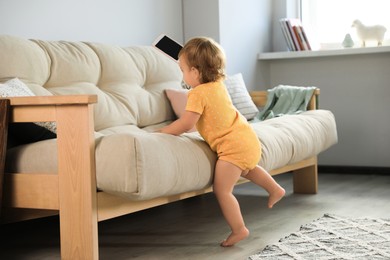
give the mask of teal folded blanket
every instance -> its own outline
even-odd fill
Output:
[[[268,119],[281,116],[287,114],[297,114],[306,111],[309,102],[316,88],[317,87],[303,87],[283,85],[280,85],[268,90],[267,103],[257,116],[257,119],[262,121]]]

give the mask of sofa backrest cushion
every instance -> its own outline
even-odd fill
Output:
[[[0,83],[15,77],[21,79],[37,95],[50,95],[97,94],[98,102],[95,107],[95,131],[121,125],[135,125],[143,127],[174,119],[174,114],[163,90],[168,88],[181,89],[182,74],[177,64],[150,46],[123,47],[95,43],[79,42],[28,40],[12,36],[0,36]]]

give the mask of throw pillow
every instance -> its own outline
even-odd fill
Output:
[[[233,104],[237,109],[247,120],[251,120],[256,116],[259,111],[254,103],[251,98],[246,87],[241,73],[240,73],[226,77],[224,82],[233,103]]]
[[[28,96],[35,96],[35,95],[22,81],[17,78],[15,78],[8,81],[3,84],[0,84],[0,97],[9,97]],[[45,128],[54,133],[56,133],[56,126],[55,122],[35,122],[34,124],[38,125]]]
[[[182,115],[184,113],[187,101],[187,96],[188,90],[180,89],[165,89],[165,92],[173,110],[177,118],[180,118]],[[191,129],[187,132],[191,132],[196,131],[196,129],[195,127]]]

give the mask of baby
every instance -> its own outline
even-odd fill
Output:
[[[238,202],[233,193],[233,188],[241,176],[264,188],[269,194],[268,207],[272,208],[285,194],[285,190],[274,180],[270,174],[261,167],[257,165],[261,157],[261,145],[252,127],[233,105],[226,88],[223,83],[225,64],[225,55],[220,45],[210,38],[200,37],[192,39],[185,44],[179,54],[179,64],[184,80],[191,88],[188,94],[186,109],[181,117],[159,131],[166,134],[179,135],[189,130],[195,126],[200,134],[213,150],[217,153],[218,159],[216,163],[214,176],[213,189],[224,216],[231,229],[231,234],[221,242],[221,246],[229,247],[244,239],[250,234],[245,225]]]

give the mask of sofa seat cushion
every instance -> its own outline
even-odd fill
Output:
[[[152,132],[168,122],[141,129],[133,125],[119,126],[108,128],[96,133],[96,167],[98,188],[106,192],[119,195],[136,200],[142,200],[196,190],[208,187],[212,184],[214,167],[217,158],[197,132],[184,134],[179,137]],[[259,164],[269,170],[275,169],[316,155],[337,142],[337,135],[336,126],[333,114],[326,110],[314,110],[295,115],[287,115],[252,124],[262,143],[262,158]],[[7,152],[7,172],[55,172],[57,168],[56,138],[13,148]]]
[[[197,132],[185,134],[179,137],[165,134],[149,132],[130,125],[119,127],[114,127],[95,134],[96,145],[95,149],[97,182],[98,189],[113,194],[119,195],[136,200],[142,200],[202,189],[211,186],[216,158],[216,154],[212,152]],[[7,172],[32,172],[55,173],[57,168],[57,148],[56,139],[50,139],[13,148],[7,151]]]
[[[338,142],[336,123],[332,112],[327,110],[310,110],[296,115],[287,115],[258,122],[253,123],[252,125],[262,143],[262,158],[260,163],[265,169],[270,170],[278,168],[301,161],[317,155],[321,152],[327,149]]]
[[[104,191],[115,194],[121,195],[132,199],[141,200],[193,191],[209,187],[212,182],[216,158],[216,154],[211,151],[208,146],[199,135],[198,133],[189,133],[178,137],[170,135],[158,133],[151,133],[140,130],[140,131],[128,133],[120,133],[103,136],[97,139],[96,155],[97,167],[97,179],[98,187]],[[120,131],[124,129],[116,129]]]

